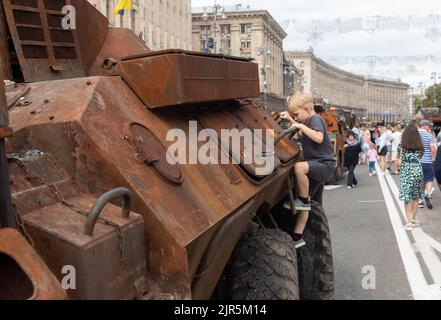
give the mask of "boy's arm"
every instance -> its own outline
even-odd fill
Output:
[[[324,136],[323,132],[313,129],[310,128],[303,124],[297,122],[291,117],[287,111],[285,111],[280,114],[281,118],[287,119],[287,120],[291,122],[291,127],[294,127],[304,134],[306,134],[310,139],[319,144],[323,143],[324,137]]]
[[[316,143],[320,144],[323,143],[324,137],[324,136],[323,132],[319,131],[317,131],[306,126],[306,125],[295,122],[292,125],[300,130],[305,134],[312,140]]]

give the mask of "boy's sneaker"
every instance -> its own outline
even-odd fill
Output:
[[[303,201],[299,199],[296,199],[295,202],[294,201],[296,211],[311,211],[311,203],[303,203]]]
[[[430,195],[425,195],[425,200],[426,204],[429,209],[433,209],[433,207],[432,200]]]
[[[369,173],[369,177],[370,175],[372,178],[373,174],[374,173]]]
[[[347,186],[347,189],[352,189],[354,187],[351,186]]]
[[[425,206],[423,200],[419,200],[418,208],[425,208]]]
[[[294,241],[295,248],[297,249],[302,247],[306,245],[306,243],[303,238],[301,238],[297,241]]]
[[[299,199],[295,199],[294,203],[295,205],[295,210],[298,211],[311,211],[311,204],[309,203],[305,204]],[[289,201],[284,203],[284,208],[288,210],[291,210],[291,204]]]
[[[373,173],[374,177],[377,173],[375,170]]]

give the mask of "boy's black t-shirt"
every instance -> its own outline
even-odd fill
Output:
[[[326,126],[324,121],[319,115],[315,114],[305,123],[306,126],[314,130],[322,132],[324,137],[323,142],[319,144],[310,139],[306,134],[302,133],[302,144],[304,160],[309,161],[325,162],[327,163],[331,162],[335,162],[334,156],[334,152],[333,147],[326,129]]]

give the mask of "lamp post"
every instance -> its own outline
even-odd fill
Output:
[[[291,63],[284,65],[284,74],[288,79],[288,81],[287,86],[289,90],[288,89],[287,95],[290,96],[294,93],[294,77],[296,73],[295,68]]]
[[[270,47],[268,46],[262,46],[258,48],[258,55],[264,56],[263,57],[263,65],[260,69],[261,73],[263,77],[264,100],[264,109],[267,110],[267,90],[268,86],[267,77],[267,68],[268,70],[267,61],[267,56],[271,54]]]
[[[419,90],[420,105],[421,109],[423,107],[423,103],[424,91],[425,86],[424,82],[419,82],[418,84],[418,88],[420,91]]]
[[[211,18],[213,18],[214,24],[214,53],[216,53],[217,49],[217,38],[216,40],[217,28],[216,22],[218,19],[222,19],[222,20],[226,19],[225,12],[225,8],[217,3],[217,2],[212,6],[205,6],[204,8],[204,12],[202,16],[202,20],[206,22]],[[209,14],[207,9],[211,9],[211,13]],[[208,40],[207,37],[207,27],[206,30],[206,41]],[[208,48],[207,46],[207,50],[208,52]]]
[[[436,108],[437,104],[436,97],[436,93],[437,77],[440,81],[441,80],[441,76],[440,74],[436,72],[432,72],[431,75],[431,79],[434,80],[434,108]]]

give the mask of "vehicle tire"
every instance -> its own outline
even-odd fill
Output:
[[[280,229],[268,229],[260,228],[252,232],[249,232],[242,237],[235,251],[232,262],[229,275],[230,283],[230,290],[229,295],[234,300],[298,300],[299,296],[297,262],[296,253],[293,249],[294,245],[292,238]]]
[[[303,300],[329,300],[334,299],[334,274],[331,242],[329,226],[324,210],[318,202],[312,201],[311,203],[312,207],[310,212],[308,221],[303,234],[306,245],[297,250],[299,277],[299,284],[300,298]]]

